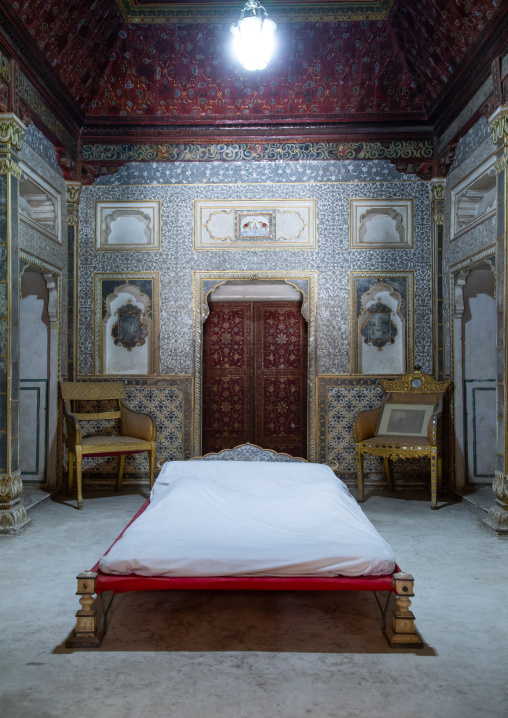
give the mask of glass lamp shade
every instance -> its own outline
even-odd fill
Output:
[[[243,68],[249,71],[262,70],[268,65],[275,45],[275,37],[276,23],[268,17],[262,18],[257,16],[241,17],[238,22],[232,25],[230,29],[233,35],[233,49]]]

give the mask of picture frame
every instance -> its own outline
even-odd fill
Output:
[[[376,431],[376,436],[402,436],[423,438],[427,438],[427,431],[430,418],[435,408],[433,404],[413,404],[385,403]]]

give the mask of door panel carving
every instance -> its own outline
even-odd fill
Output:
[[[229,448],[247,441],[278,451],[302,457],[306,457],[307,351],[307,326],[297,302],[253,302],[231,303],[214,303],[204,327],[203,453]]]

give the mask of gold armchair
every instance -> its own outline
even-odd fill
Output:
[[[153,486],[156,454],[156,426],[152,416],[131,409],[123,400],[125,396],[125,387],[122,381],[114,382],[60,382],[61,393],[64,404],[64,413],[67,431],[66,441],[69,458],[69,472],[68,489],[70,494],[73,484],[74,464],[76,465],[78,510],[83,508],[82,487],[82,457],[120,456],[119,471],[115,490],[120,491],[123,478],[125,455],[148,451],[149,457],[150,488]],[[116,435],[96,435],[83,437],[80,422],[84,421],[120,419],[120,433]],[[94,401],[98,402],[115,400],[117,408],[113,410],[76,413],[75,404],[80,401]]]
[[[363,455],[368,454],[382,457],[390,490],[395,491],[389,465],[389,459],[421,457],[429,457],[431,472],[431,509],[437,509],[437,491],[441,489],[442,473],[440,423],[442,411],[442,398],[451,381],[437,381],[430,376],[419,371],[419,367],[415,367],[415,371],[393,380],[380,380],[381,386],[388,396],[382,405],[374,409],[360,412],[353,423],[353,436],[355,444],[355,459],[358,481],[358,502],[364,502]]]

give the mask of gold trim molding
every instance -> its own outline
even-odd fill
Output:
[[[0,477],[0,509],[4,508],[8,508],[11,502],[22,494],[23,488],[20,469],[10,474],[2,474]]]
[[[14,177],[19,180],[21,178],[22,172],[21,168],[18,163],[11,159],[7,159],[3,158],[5,159],[0,159],[0,174],[10,174]]]
[[[0,144],[11,145],[15,149],[19,151],[21,150],[23,135],[26,129],[25,125],[23,123],[14,113],[7,113],[0,115]]]
[[[505,146],[508,146],[508,106],[504,105],[499,107],[488,119],[489,127],[492,132],[494,145],[496,145],[504,140]]]
[[[70,182],[70,181],[66,183],[67,185],[67,203],[72,204],[79,204],[82,187],[81,183],[75,182]]]

